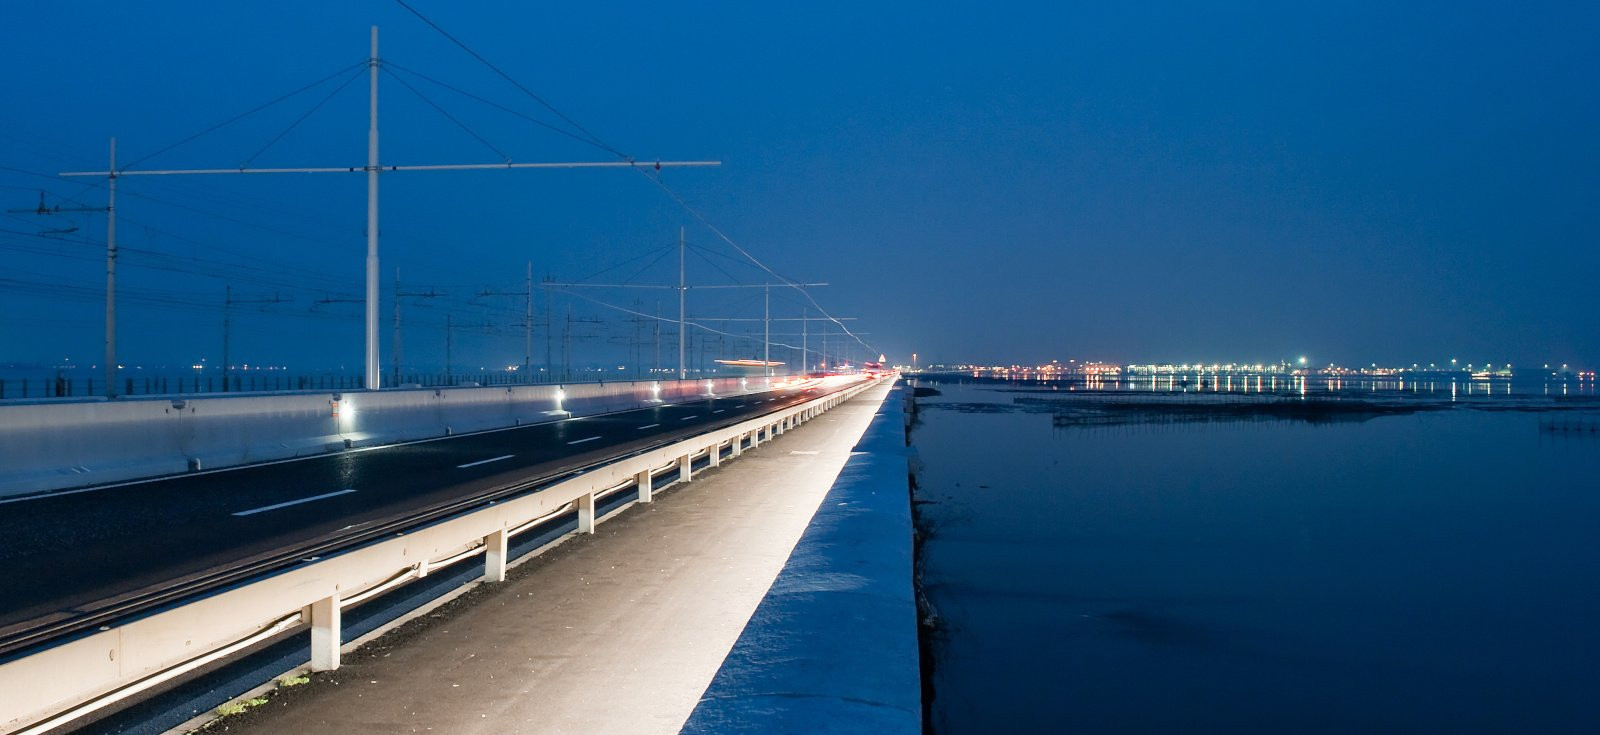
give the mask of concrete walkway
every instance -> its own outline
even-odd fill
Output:
[[[278,690],[267,704],[212,724],[207,732],[298,733],[677,733],[682,727],[781,569],[890,389],[885,383],[744,455],[660,495],[654,504],[632,506],[599,525],[595,535],[574,538],[517,567],[504,584],[484,585],[358,649],[339,671],[315,675],[310,685]]]

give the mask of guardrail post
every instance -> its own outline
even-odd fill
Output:
[[[653,480],[650,469],[646,468],[638,473],[635,478],[638,492],[638,502],[645,503],[653,502]]]
[[[330,671],[338,669],[340,665],[341,621],[340,595],[336,592],[330,596],[314,602],[310,605],[311,639],[311,670],[316,671]]]
[[[743,444],[748,434],[740,434],[731,441],[732,457],[737,457],[741,455],[743,450]]]
[[[709,467],[720,467],[721,451],[721,445],[719,441],[708,448]]]
[[[509,534],[507,529],[501,528],[484,537],[483,542],[486,548],[485,557],[485,580],[489,582],[502,582],[506,580],[509,540]]]
[[[692,466],[692,455],[687,453],[680,457],[678,462],[679,480],[683,482],[691,482],[693,473]]]
[[[579,496],[576,500],[578,519],[578,533],[593,534],[595,527],[595,498],[592,491]]]

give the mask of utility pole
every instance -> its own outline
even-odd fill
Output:
[[[530,260],[527,264],[525,290],[521,292],[486,289],[481,290],[476,294],[481,297],[494,296],[525,296],[524,340],[525,344],[523,370],[524,375],[531,375],[531,353],[532,347],[534,310],[533,308],[534,292],[532,284],[532,265]],[[531,378],[526,379],[531,382]]]
[[[525,334],[525,344],[523,370],[525,382],[532,382],[531,371],[531,356],[533,333],[534,301],[534,293],[532,283],[532,263],[528,260],[525,278],[526,301],[524,322]]]
[[[546,299],[545,319],[546,325],[546,341],[545,372],[547,381],[554,380],[554,366],[552,360],[553,323],[552,319],[553,309],[553,296],[547,285],[545,293]]]
[[[482,330],[486,332],[493,330],[495,326],[494,322],[483,321],[475,323],[458,325],[454,323],[453,314],[447,312],[445,328],[445,365],[446,379],[451,386],[459,384],[454,375],[453,353],[454,339],[454,329],[461,328]]]
[[[770,346],[771,342],[770,325],[771,320],[770,309],[770,285],[764,285],[764,331],[763,360],[765,364],[765,375],[769,378],[773,376],[773,372],[770,357]]]
[[[228,392],[230,388],[230,374],[231,310],[232,299],[231,292],[231,284],[225,287],[225,297],[223,327],[223,348],[222,353],[223,391]]]
[[[107,266],[105,345],[106,398],[116,398],[115,380],[117,367],[116,360],[116,315],[115,304],[117,255],[115,205],[117,172],[116,167],[116,139],[111,137],[109,147],[107,225]]]
[[[718,161],[661,161],[642,163],[633,160],[590,162],[506,162],[487,164],[380,165],[378,127],[378,74],[381,61],[378,52],[378,27],[370,29],[369,82],[369,129],[366,166],[275,168],[243,168],[117,171],[115,164],[115,138],[111,143],[111,165],[104,172],[62,172],[59,176],[105,176],[109,178],[107,296],[107,396],[115,397],[115,237],[115,188],[117,178],[132,175],[193,175],[295,173],[342,173],[365,172],[367,180],[367,232],[364,388],[370,390],[380,389],[378,329],[378,221],[378,173],[383,172],[498,169],[614,168],[718,166]]]
[[[821,351],[820,354],[821,361],[820,365],[823,372],[827,372],[828,365],[827,362],[828,357],[827,342],[828,328],[825,322],[823,326]]]
[[[572,317],[571,306],[569,305],[566,312],[563,332],[562,349],[563,361],[562,382],[569,382],[571,371],[571,337]]]
[[[108,204],[104,207],[46,207],[44,191],[40,193],[40,203],[36,209],[8,209],[8,213],[46,215],[64,212],[107,212],[107,270],[105,347],[106,361],[106,398],[116,398],[115,382],[116,372],[115,343],[115,277],[117,252],[116,239],[115,196],[118,173],[115,166],[116,144],[114,136],[110,141],[110,154],[108,172],[103,172],[108,178]],[[72,230],[64,230],[61,235]]]
[[[685,277],[686,273],[685,262],[685,229],[680,226],[679,251],[680,261],[678,290],[679,298],[679,380],[686,379],[685,352],[686,319],[685,304],[686,284]]]
[[[367,176],[368,190],[365,326],[366,335],[363,388],[377,391],[382,385],[379,371],[378,316],[379,283],[378,272],[379,263],[378,248],[379,227],[378,206],[379,143],[378,130],[378,76],[379,70],[378,27],[371,26],[371,50],[368,62],[370,90]]]
[[[394,290],[391,350],[392,356],[392,378],[394,386],[402,383],[401,372],[402,359],[401,322],[401,293],[400,268],[395,268]]]
[[[231,308],[233,304],[246,303],[281,303],[289,301],[276,294],[270,299],[234,299],[231,294],[231,285],[225,286],[225,295],[223,329],[222,364],[223,378],[223,392],[231,392]]]
[[[406,291],[402,289],[399,277],[399,269],[396,269],[393,326],[393,338],[392,357],[395,385],[400,384],[403,367],[402,356],[403,352],[402,309],[402,299],[410,297],[425,298],[435,298],[449,295],[432,288],[425,291]]]
[[[802,365],[802,374],[810,372],[809,367],[808,330],[809,323],[808,314],[808,309],[803,307],[802,314],[802,353],[801,357]]]
[[[635,380],[640,379],[642,370],[642,353],[643,349],[642,334],[642,327],[645,320],[643,316],[634,316],[632,320],[634,325],[631,355],[633,366],[632,374]],[[634,299],[633,310],[637,314],[642,314],[642,302],[638,299]]]

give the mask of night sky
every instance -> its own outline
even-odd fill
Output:
[[[720,169],[664,169],[661,180],[730,238],[791,280],[830,283],[811,295],[892,360],[1029,362],[1060,360],[1394,363],[1600,361],[1595,284],[1600,278],[1600,6],[1589,4],[1422,3],[882,4],[448,3],[416,0],[414,6],[609,146],[644,161],[721,159]],[[105,168],[107,137],[116,136],[124,165],[345,67],[332,81],[132,167],[357,166],[365,164],[368,26],[380,26],[383,59],[397,67],[380,81],[384,164],[617,159],[612,153],[431,84],[431,77],[572,132],[560,119],[395,3],[11,2],[4,11],[0,85],[0,203],[101,204],[99,184],[32,175]],[[759,283],[769,279],[643,175],[606,170],[386,174],[382,177],[383,363],[389,367],[394,268],[403,288],[444,294],[403,299],[406,366],[443,364],[446,315],[460,328],[451,347],[458,368],[522,362],[522,297],[479,293],[521,291],[527,261],[538,278],[662,284],[675,281],[677,228],[687,227],[691,284]],[[237,362],[358,369],[366,190],[362,174],[121,179],[122,362],[155,365],[220,359],[223,289],[234,288]],[[103,215],[7,215],[0,224],[0,365],[100,361]],[[602,303],[675,317],[675,293],[659,289],[590,289],[550,298],[557,343],[570,331],[575,364],[621,362],[654,332]],[[759,288],[690,292],[690,318],[761,317]],[[760,341],[726,339],[718,356],[756,357]],[[775,292],[773,316],[799,316],[804,297]],[[544,362],[546,302],[537,303],[535,363]],[[269,147],[274,138],[353,75],[344,89]],[[797,322],[782,322],[775,341],[799,344]],[[420,90],[486,144],[396,81]],[[759,333],[759,322],[728,323],[726,331]],[[676,338],[662,333],[664,363]]]

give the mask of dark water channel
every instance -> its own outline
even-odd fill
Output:
[[[912,444],[919,455],[924,589],[941,622],[933,638],[932,728],[939,733],[1034,732],[1115,733],[1222,732],[1600,732],[1600,429],[1600,404],[1580,403],[1536,409],[1514,402],[1325,418],[1234,410],[1173,420],[1158,410],[1127,411],[1016,402],[1015,385],[923,381],[943,395],[922,398]]]

